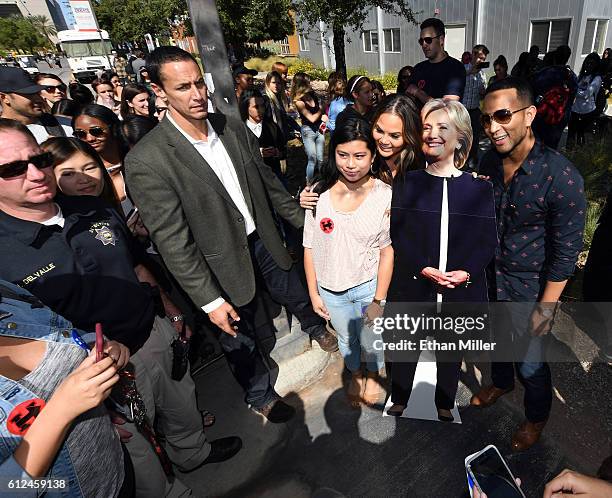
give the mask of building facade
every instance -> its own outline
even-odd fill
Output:
[[[490,49],[489,60],[493,61],[498,55],[504,54],[511,69],[517,61],[521,52],[528,51],[531,45],[538,45],[542,55],[560,45],[569,45],[573,51],[569,64],[577,73],[587,54],[594,51],[601,54],[605,48],[612,45],[612,31],[609,26],[612,15],[612,0],[410,0],[410,4],[418,23],[429,17],[439,17],[447,27],[446,42],[447,51],[456,58],[477,43],[484,43]],[[417,42],[420,30],[418,24],[413,24],[398,16],[386,14],[379,9],[372,8],[361,33],[348,33],[345,37],[346,67],[362,67],[372,73],[394,72],[406,65],[413,65],[425,59]],[[298,19],[299,56],[310,59],[315,63],[331,70],[335,67],[332,30],[322,23],[317,26],[306,26]]]
[[[72,29],[75,23],[74,16],[69,4],[69,0],[0,0],[0,17],[8,17],[14,15],[20,15],[24,17],[44,15],[52,21],[58,31]]]

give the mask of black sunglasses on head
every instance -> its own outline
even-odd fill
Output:
[[[0,165],[0,178],[6,179],[16,177],[22,175],[27,171],[29,164],[33,164],[36,168],[41,169],[47,168],[53,166],[53,157],[51,153],[47,152],[44,152],[33,156],[26,160],[18,160]]]
[[[421,46],[425,43],[428,45],[430,45],[434,39],[438,38],[443,35],[436,35],[438,36],[431,37],[427,37],[419,38],[418,41],[419,45],[421,45]]]
[[[106,128],[98,126],[92,126],[89,130],[77,129],[74,130],[73,133],[74,136],[79,139],[84,140],[87,136],[89,134],[94,137],[98,138],[104,136],[106,132]]]
[[[513,115],[518,112],[522,111],[526,109],[531,106],[527,106],[520,109],[512,111],[508,109],[503,109],[497,110],[490,114],[482,114],[480,118],[482,126],[486,128],[490,127],[492,120],[500,124],[508,124],[511,120]]]

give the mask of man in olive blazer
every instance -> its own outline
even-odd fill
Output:
[[[297,228],[303,227],[304,215],[296,200],[291,197],[271,169],[264,164],[256,139],[238,119],[218,114],[208,114],[206,87],[199,68],[190,54],[176,47],[160,47],[147,57],[147,66],[154,91],[168,103],[168,113],[164,120],[138,143],[125,159],[128,187],[156,246],[169,269],[197,306],[201,306],[212,322],[222,330],[220,341],[237,379],[246,391],[246,400],[252,408],[274,422],[286,421],[294,411],[280,400],[270,385],[269,374],[255,345],[253,317],[258,288],[272,285],[278,294],[291,295],[293,286],[288,282],[292,261],[284,246],[273,218],[272,208],[283,218]],[[324,329],[324,323],[310,308],[314,329]],[[310,305],[302,286],[302,301]]]

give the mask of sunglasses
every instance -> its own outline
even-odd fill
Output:
[[[167,111],[168,108],[166,107],[157,107],[156,105],[155,110],[158,114],[163,112]]]
[[[48,168],[53,166],[53,157],[51,153],[47,152],[43,152],[43,153],[33,156],[26,160],[20,160],[0,165],[0,178],[7,179],[16,177],[22,175],[27,171],[29,164],[33,165],[38,169]]]
[[[67,88],[65,84],[60,84],[56,85],[47,85],[44,90],[50,93],[53,93],[58,90],[62,92],[66,92]]]
[[[73,135],[77,138],[83,140],[87,137],[88,134],[96,138],[103,137],[106,133],[107,128],[102,127],[98,126],[92,126],[89,130],[77,129],[74,130]]]
[[[520,109],[513,111],[506,109],[502,109],[498,110],[491,114],[482,114],[480,118],[482,126],[485,128],[489,128],[491,126],[491,122],[494,121],[500,124],[508,124],[511,120],[513,115],[518,112],[522,111],[526,109],[531,106],[527,106]]]
[[[431,37],[427,37],[419,38],[418,41],[419,45],[421,45],[422,46],[424,44],[430,45],[434,39],[441,37],[443,35],[436,35],[438,36]]]

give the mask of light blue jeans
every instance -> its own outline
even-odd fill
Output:
[[[317,168],[319,168],[323,161],[324,155],[325,135],[313,130],[309,127],[303,125],[301,128],[301,134],[306,154],[308,159],[306,173],[307,178],[312,179]]]
[[[362,349],[365,355],[366,368],[370,371],[378,371],[384,367],[384,353],[373,348],[374,341],[381,338],[373,332],[371,327],[365,325],[362,317],[366,307],[371,303],[375,295],[377,280],[374,279],[341,292],[333,292],[319,286],[319,293],[330,315],[332,324],[337,333],[339,349],[345,361],[345,365],[349,371],[354,372],[360,369],[361,363]]]

